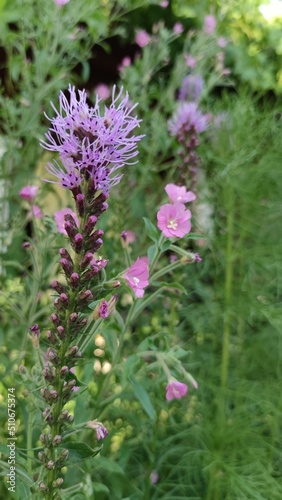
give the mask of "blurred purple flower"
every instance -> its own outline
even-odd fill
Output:
[[[172,238],[177,237],[181,238],[190,232],[191,228],[191,224],[189,219],[191,218],[191,212],[184,207],[186,206],[182,203],[178,203],[174,204],[168,204],[162,205],[160,209],[157,214],[158,227],[162,232],[165,237]]]
[[[109,98],[111,94],[109,86],[103,83],[99,83],[95,88],[95,92],[99,98],[103,99],[107,99]]]
[[[184,54],[185,61],[187,66],[190,68],[195,68],[195,67],[197,63],[196,59],[192,56],[189,54]]]
[[[70,0],[54,0],[55,4],[58,6],[62,6],[68,3]]]
[[[204,86],[204,82],[203,78],[199,75],[195,74],[190,74],[185,77],[182,82],[181,89],[180,87],[178,99],[181,101],[185,101],[186,100],[191,101],[198,102],[202,93]]]
[[[43,215],[38,205],[33,205],[32,208],[32,212],[34,217],[39,219],[43,217]]]
[[[174,136],[178,136],[186,133],[194,129],[195,132],[200,133],[206,130],[208,123],[207,115],[203,115],[201,111],[197,107],[197,103],[180,103],[175,113],[168,123],[170,133]]]
[[[55,117],[50,119],[51,127],[45,135],[47,141],[41,141],[41,146],[50,151],[58,152],[63,168],[56,162],[47,165],[47,171],[59,179],[59,181],[46,181],[59,184],[63,187],[74,191],[78,189],[84,177],[92,179],[95,189],[107,193],[111,187],[119,182],[123,174],[111,176],[116,170],[127,164],[138,154],[137,143],[143,136],[135,136],[131,135],[132,130],[139,125],[140,120],[130,114],[137,105],[129,106],[128,93],[122,98],[123,87],[115,97],[115,86],[112,93],[112,102],[109,107],[105,106],[102,115],[99,106],[100,99],[96,95],[96,102],[94,107],[89,107],[86,101],[87,97],[85,90],[78,91],[78,99],[74,87],[69,86],[70,98],[69,102],[63,92],[60,93],[59,101],[60,107],[58,112],[52,102],[51,105],[56,113]]]
[[[184,30],[184,29],[183,25],[179,22],[178,22],[174,24],[173,29],[174,33],[178,34],[182,34]]]

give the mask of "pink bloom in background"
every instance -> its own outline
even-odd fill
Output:
[[[179,22],[178,22],[174,24],[173,29],[174,33],[179,34],[183,33],[184,29],[182,24]]]
[[[54,218],[59,232],[65,235],[67,235],[67,234],[64,227],[65,222],[64,217],[67,214],[71,214],[74,219],[78,227],[79,225],[79,221],[76,214],[69,208],[66,208],[55,212],[54,214]]]
[[[172,184],[167,184],[164,188],[172,204],[179,203],[185,203],[193,201],[196,199],[196,195],[191,191],[186,191],[186,187],[184,186],[178,186],[174,184],[170,183]]]
[[[36,218],[42,218],[43,216],[43,215],[38,205],[33,205],[32,208],[33,216]]]
[[[54,0],[55,4],[58,6],[62,6],[68,3],[70,0]]]
[[[189,219],[191,218],[191,212],[184,207],[186,206],[182,203],[177,203],[175,204],[166,204],[162,206],[157,214],[158,228],[162,231],[163,235],[169,238],[177,237],[181,238],[190,232],[191,228],[191,224]]]
[[[195,74],[188,74],[183,80],[179,92],[178,99],[182,101],[189,101],[198,102],[201,96],[204,86],[204,82],[203,78],[199,75]]]
[[[135,233],[132,231],[128,230],[124,230],[123,232],[122,230],[121,236],[122,240],[127,244],[129,244],[133,243],[136,239]]]
[[[176,136],[184,132],[188,132],[193,128],[198,134],[206,130],[208,124],[208,120],[207,115],[205,115],[197,108],[197,104],[193,102],[185,103],[186,102],[181,102],[178,107],[172,118],[168,122],[168,127],[171,135]]]
[[[162,0],[160,4],[161,7],[163,8],[167,8],[169,4],[169,1],[167,0]]]
[[[28,185],[26,186],[24,186],[19,192],[19,194],[21,198],[30,202],[32,202],[35,198],[37,194],[38,190],[38,186]]]
[[[127,67],[131,65],[131,60],[129,56],[125,56],[122,60],[118,67],[118,71],[122,71],[125,67]]]
[[[151,38],[149,34],[146,31],[142,30],[140,31],[138,31],[135,37],[135,41],[138,46],[142,48],[146,46],[150,42]]]
[[[159,476],[156,470],[152,470],[151,474],[150,475],[150,480],[151,484],[157,484],[158,480],[159,480]]]
[[[107,99],[110,97],[111,93],[109,86],[103,83],[99,83],[95,88],[95,93],[102,99]]]
[[[197,62],[195,58],[189,54],[185,54],[184,56],[186,64],[189,68],[195,68]]]
[[[143,297],[144,293],[144,288],[149,285],[149,261],[147,257],[138,257],[135,263],[125,271],[124,276],[127,281],[127,283],[134,292],[137,298]]]
[[[217,45],[221,48],[225,48],[227,46],[227,42],[226,38],[223,37],[219,37],[217,40]]]
[[[171,380],[166,387],[166,401],[170,401],[174,399],[180,399],[185,396],[188,390],[188,386],[187,385],[176,380]]]
[[[216,26],[216,20],[214,16],[212,15],[206,15],[204,21],[204,32],[209,35],[213,34],[215,30]]]

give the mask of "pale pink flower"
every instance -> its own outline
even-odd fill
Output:
[[[212,15],[206,15],[204,21],[204,32],[209,35],[213,34],[215,30],[216,26],[216,20],[214,16]]]
[[[138,46],[142,48],[146,46],[150,42],[151,38],[149,34],[146,31],[142,30],[140,31],[138,31],[135,37],[135,41]]]
[[[55,4],[58,6],[62,6],[68,3],[70,0],[54,0]]]
[[[26,185],[28,186],[24,186],[19,192],[19,194],[21,198],[30,202],[32,202],[35,198],[37,194],[38,190],[38,187],[33,185]]]
[[[120,235],[122,239],[126,244],[130,244],[134,242],[136,240],[136,236],[134,232],[130,230],[126,230],[122,231],[121,235]]]
[[[174,399],[180,399],[185,396],[188,390],[188,386],[187,385],[176,380],[171,380],[166,387],[166,401],[170,401]]]
[[[182,203],[177,203],[175,204],[166,204],[162,206],[157,214],[158,228],[162,231],[163,235],[169,238],[177,237],[181,238],[190,232],[191,228],[191,224],[189,219],[191,218],[191,212],[184,207],[186,206]]]
[[[217,45],[221,48],[225,48],[227,45],[227,41],[225,37],[219,37],[217,40]]]
[[[109,316],[108,303],[106,300],[102,300],[98,307],[98,316],[102,318],[102,319],[106,319]]]
[[[193,201],[196,199],[196,195],[191,191],[186,191],[186,187],[184,186],[178,186],[174,184],[170,183],[165,186],[165,190],[172,204],[179,203],[185,203]]]
[[[195,68],[197,62],[195,58],[189,54],[184,54],[185,61],[187,66],[190,68]]]
[[[87,422],[87,427],[88,427],[95,430],[97,439],[99,440],[103,439],[108,435],[108,431],[101,422],[99,422],[96,420],[92,421]]]
[[[122,71],[125,68],[131,65],[131,60],[129,56],[125,56],[122,60],[118,67],[118,71]]]
[[[42,218],[43,216],[43,215],[38,205],[33,205],[32,208],[32,212],[34,217],[37,218]]]
[[[184,29],[182,24],[179,22],[178,22],[174,24],[173,29],[174,33],[179,34],[183,33]]]
[[[158,480],[159,480],[159,476],[157,471],[156,470],[152,470],[151,474],[150,475],[150,480],[151,484],[157,484]]]
[[[95,92],[98,96],[99,98],[103,99],[107,99],[110,97],[111,93],[109,86],[103,83],[99,83],[95,88]]]
[[[167,8],[169,4],[169,1],[167,0],[162,0],[160,4],[161,7],[163,8]]]
[[[67,235],[67,233],[65,230],[64,226],[65,222],[64,217],[66,214],[71,214],[74,219],[78,227],[79,225],[79,221],[76,214],[69,208],[66,208],[55,212],[54,214],[54,218],[59,232],[65,235]]]
[[[137,298],[143,297],[144,293],[144,288],[149,285],[149,261],[147,257],[138,257],[134,264],[126,270],[123,276],[126,279],[127,283],[134,292]]]

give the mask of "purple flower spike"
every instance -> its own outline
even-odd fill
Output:
[[[62,167],[58,163],[48,164],[47,170],[60,181],[47,181],[59,184],[63,187],[72,190],[75,194],[79,193],[79,188],[84,178],[91,179],[96,190],[108,192],[111,187],[119,182],[122,175],[111,175],[118,169],[129,163],[138,154],[137,143],[143,136],[134,136],[130,134],[135,127],[139,126],[140,120],[130,114],[136,106],[129,107],[128,93],[122,98],[123,87],[116,97],[114,86],[111,105],[104,108],[102,114],[100,108],[100,99],[96,95],[96,102],[94,107],[89,107],[85,90],[78,91],[78,98],[74,87],[69,86],[70,101],[61,91],[59,99],[59,112],[51,102],[51,105],[56,113],[56,117],[49,119],[52,125],[46,135],[46,140],[41,142],[41,146],[50,151],[58,152]]]

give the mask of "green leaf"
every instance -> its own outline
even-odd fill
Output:
[[[93,449],[90,446],[83,442],[78,442],[66,441],[68,442],[64,442],[64,447],[62,448],[67,448],[69,451],[69,460],[72,461],[82,460],[97,455],[100,451],[102,447],[97,447]]]
[[[153,286],[160,287],[165,287],[169,289],[178,290],[178,291],[183,293],[186,295],[187,295],[187,291],[185,287],[182,285],[178,283],[159,282],[155,281],[150,283]]]
[[[143,218],[143,219],[145,223],[147,235],[148,235],[150,239],[156,243],[158,243],[157,242],[159,238],[159,233],[157,229],[152,223],[150,220],[144,217]]]
[[[165,240],[167,241],[164,241],[161,248],[162,252],[163,252],[167,251],[170,247],[171,245],[171,241],[169,240]]]
[[[157,245],[153,245],[149,247],[147,253],[148,257],[150,262],[152,262],[153,259],[156,251],[157,249]]]
[[[156,417],[155,409],[154,408],[152,404],[149,396],[147,392],[141,384],[132,376],[131,375],[128,379],[132,386],[134,391],[135,395],[141,404],[143,408],[149,417],[152,421],[155,421]]]
[[[94,482],[90,483],[92,484],[93,490],[97,493],[110,493],[110,491],[108,487],[102,483]]]

